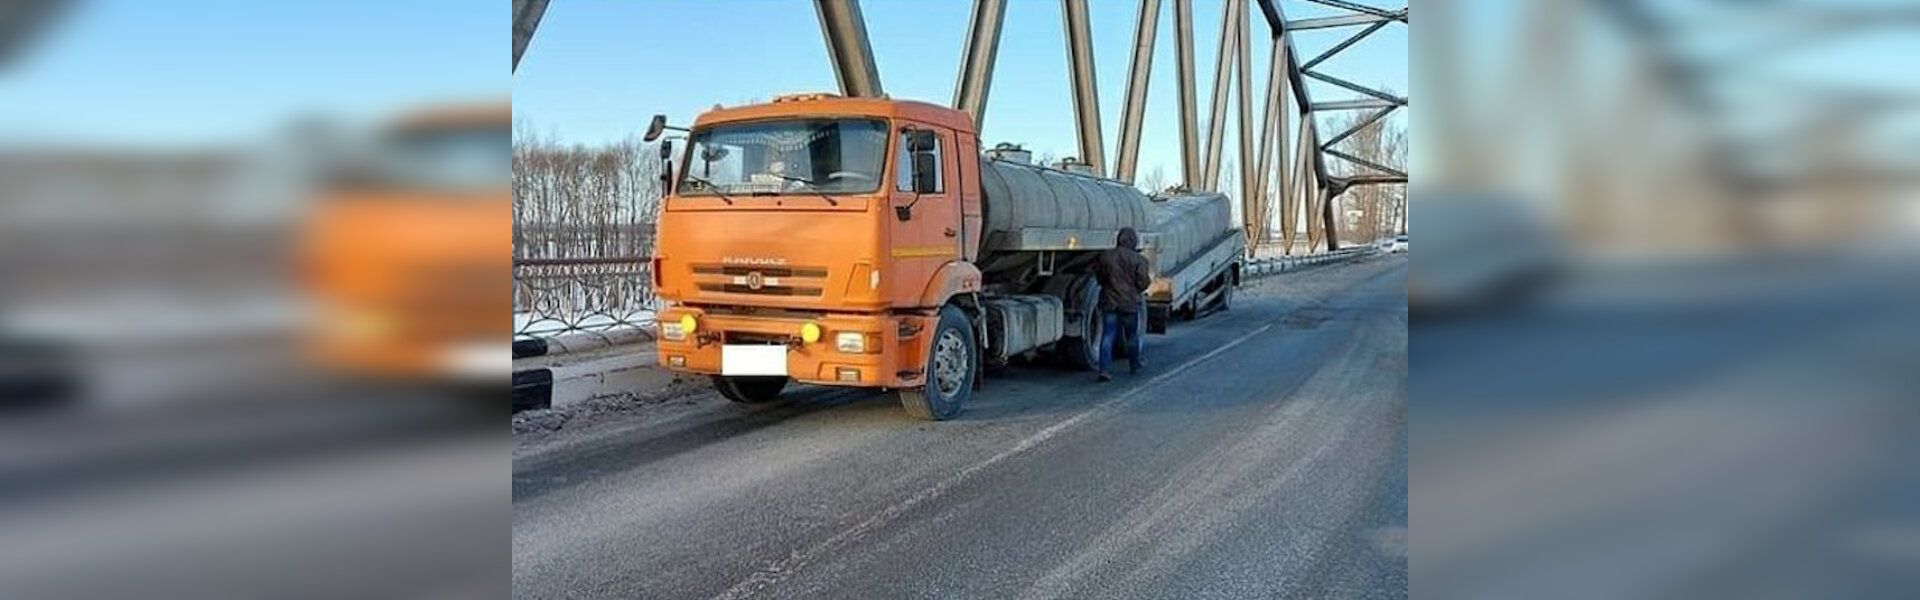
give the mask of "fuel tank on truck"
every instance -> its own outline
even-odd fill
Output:
[[[1145,232],[1148,228],[1148,197],[1133,187],[1118,181],[981,156],[981,170],[985,231],[982,254],[1052,250],[1101,250],[1113,247],[1116,233],[1124,226]]]

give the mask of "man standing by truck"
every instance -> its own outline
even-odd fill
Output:
[[[1123,227],[1116,236],[1116,246],[1102,253],[1095,268],[1095,274],[1101,287],[1100,309],[1105,314],[1097,379],[1102,382],[1111,381],[1108,369],[1112,361],[1117,336],[1124,334],[1128,342],[1128,355],[1131,373],[1137,373],[1142,366],[1143,341],[1139,321],[1144,291],[1152,282],[1148,263],[1138,250],[1139,240],[1138,233],[1131,227]]]

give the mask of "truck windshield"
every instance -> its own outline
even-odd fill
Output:
[[[356,177],[382,185],[412,188],[448,189],[475,189],[508,185],[504,175],[510,167],[512,146],[511,131],[504,125],[419,129],[392,132],[379,136]]]
[[[886,122],[875,119],[806,119],[721,125],[698,129],[690,136],[691,145],[678,189],[680,195],[852,194],[877,192],[887,141]]]

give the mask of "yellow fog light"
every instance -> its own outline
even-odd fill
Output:
[[[680,326],[684,334],[691,334],[697,331],[698,322],[692,314],[682,315],[679,321]]]
[[[822,330],[820,326],[814,323],[805,323],[801,329],[801,337],[804,342],[809,343],[814,343],[820,340],[822,335]]]

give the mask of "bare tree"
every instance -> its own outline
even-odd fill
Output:
[[[1335,219],[1350,240],[1370,241],[1396,233],[1404,229],[1403,214],[1405,199],[1405,184],[1372,184],[1351,187],[1341,197]],[[1388,127],[1385,118],[1366,124],[1340,143],[1342,151],[1365,160],[1405,171],[1407,150],[1406,131],[1402,128]],[[1342,159],[1329,160],[1339,176],[1353,176],[1361,174],[1376,173],[1374,169]],[[1368,116],[1362,113],[1353,113],[1335,121],[1332,131],[1345,131],[1358,125]]]
[[[1149,194],[1155,194],[1166,190],[1168,186],[1164,166],[1156,165],[1148,173],[1145,177],[1139,180],[1138,186]]]

